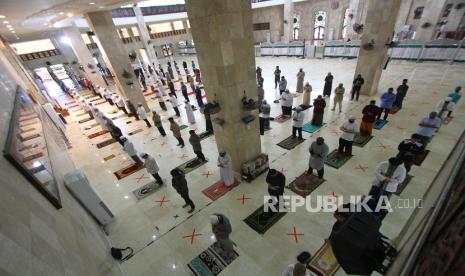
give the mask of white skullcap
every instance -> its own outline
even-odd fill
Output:
[[[446,97],[445,100],[448,101],[452,101],[452,98],[450,97]]]
[[[216,225],[214,224],[218,224],[219,220],[218,216],[214,215],[211,215],[209,218],[211,224]]]
[[[349,118],[349,120],[355,120],[356,118],[356,116],[354,115],[350,115]]]

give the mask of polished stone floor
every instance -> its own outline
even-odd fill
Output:
[[[72,109],[67,132],[73,145],[70,153],[76,165],[86,173],[92,184],[118,218],[107,227],[112,244],[117,247],[132,246],[137,252],[135,256],[121,265],[126,275],[136,276],[149,275],[189,275],[187,264],[214,241],[208,219],[210,213],[221,212],[230,218],[233,230],[231,237],[237,245],[238,257],[220,275],[279,275],[289,263],[293,263],[297,254],[304,250],[315,253],[329,236],[334,220],[332,213],[309,213],[304,209],[287,214],[262,236],[242,221],[263,203],[263,197],[267,192],[264,174],[250,183],[245,182],[214,202],[201,192],[219,179],[219,172],[216,166],[217,154],[214,135],[202,141],[204,153],[210,161],[187,175],[191,197],[197,206],[196,212],[191,216],[181,207],[184,203],[171,186],[169,170],[195,156],[188,142],[188,129],[198,129],[198,133],[205,130],[204,117],[199,111],[195,111],[196,124],[189,125],[182,105],[180,123],[189,126],[181,132],[187,146],[181,150],[169,129],[169,124],[165,121],[166,138],[161,137],[156,128],[147,128],[144,123],[124,116],[113,121],[126,133],[139,129],[144,130],[130,137],[139,152],[147,152],[156,158],[160,167],[160,173],[166,184],[150,196],[138,201],[132,193],[135,189],[154,181],[144,169],[118,181],[112,173],[130,164],[129,158],[118,143],[99,149],[94,145],[111,137],[107,134],[89,140],[86,136],[102,129],[98,126],[85,130],[96,121],[78,124],[76,120],[85,119],[87,115],[76,117],[80,110]],[[338,170],[326,166],[325,182],[310,195],[362,195],[368,193],[376,165],[397,153],[397,144],[415,130],[419,119],[434,109],[436,102],[451,92],[456,85],[462,85],[465,68],[463,64],[392,62],[384,73],[379,87],[384,91],[389,87],[397,87],[403,78],[408,78],[410,89],[404,103],[404,109],[389,117],[389,122],[383,129],[374,131],[374,138],[363,148],[354,147],[354,157]],[[311,134],[304,132],[305,142],[289,151],[275,145],[291,134],[291,119],[283,124],[271,122],[272,129],[262,136],[262,149],[270,158],[270,167],[284,171],[288,183],[306,170],[309,156],[308,147],[318,135],[324,137],[331,150],[337,147],[339,125],[351,114],[356,115],[359,122],[363,106],[371,99],[378,99],[379,95],[371,97],[361,96],[359,103],[349,101],[348,96],[357,60],[326,59],[322,60],[306,60],[290,58],[257,58],[257,63],[264,71],[266,99],[272,104],[272,116],[281,114],[280,105],[272,103],[276,96],[273,80],[273,69],[278,64],[288,81],[291,92],[295,90],[297,72],[300,67],[306,72],[305,81],[309,81],[313,87],[312,99],[322,93],[324,76],[330,71],[335,76],[333,87],[342,82],[346,88],[342,113],[330,111],[332,99],[328,100],[324,120],[328,124],[318,132]],[[394,240],[413,211],[412,208],[395,208],[399,199],[409,199],[412,205],[413,200],[421,198],[450,152],[465,127],[465,106],[463,98],[454,111],[454,118],[449,124],[442,127],[428,147],[432,151],[420,167],[414,167],[410,173],[415,176],[400,197],[393,195],[391,202],[395,209],[383,222],[381,233]],[[175,113],[167,101],[168,112],[161,112],[164,121]],[[298,237],[298,243],[288,234],[295,228],[304,235]],[[106,112],[115,109],[105,102],[97,106]],[[194,228],[199,234],[192,243],[185,236],[190,235]],[[161,111],[157,102],[148,96],[148,105]],[[305,122],[310,121],[312,109],[305,111]],[[294,99],[294,106],[301,103],[302,99],[301,94]],[[243,204],[239,199],[243,195],[248,198]],[[104,162],[104,158],[113,154],[114,158]],[[292,191],[286,189],[286,194],[293,195]],[[336,275],[346,274],[340,269]],[[190,102],[196,103],[193,94]],[[168,201],[161,205],[162,198]],[[113,117],[122,113],[107,115]]]

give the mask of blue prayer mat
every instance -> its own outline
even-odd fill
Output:
[[[373,127],[374,129],[378,129],[378,130],[384,127],[389,121],[385,120],[387,121],[383,120],[379,120],[375,122]]]
[[[322,126],[316,126],[311,124],[311,122],[309,122],[304,125],[303,126],[303,131],[310,133],[313,133],[317,131],[325,125],[327,124],[325,123],[324,122]]]

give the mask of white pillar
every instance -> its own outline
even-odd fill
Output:
[[[292,0],[284,0],[284,10],[283,8],[284,14],[284,23],[283,42],[284,42],[288,43],[293,41],[293,30],[294,10],[294,6]]]
[[[146,50],[147,56],[151,64],[155,64],[156,68],[158,68],[159,61],[158,60],[155,53],[154,46],[151,40],[149,32],[143,16],[142,13],[141,8],[136,6],[137,7],[133,7],[134,12],[137,20],[137,24],[139,29],[139,32],[142,43]]]
[[[424,6],[424,10],[416,31],[415,40],[424,41],[424,42],[433,40],[436,33],[438,29],[436,25],[440,19],[443,11],[444,6],[447,0],[427,0]],[[426,23],[432,24],[427,28],[422,28],[422,25]]]

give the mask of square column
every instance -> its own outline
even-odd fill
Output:
[[[424,10],[416,31],[415,40],[426,42],[435,39],[434,35],[435,35],[438,30],[437,25],[436,25],[440,19],[443,12],[444,6],[448,0],[426,0],[424,6]],[[432,24],[426,28],[420,27],[426,23]]]
[[[136,17],[140,36],[143,44],[146,50],[147,55],[149,60],[151,64],[155,64],[155,68],[159,68],[156,66],[160,63],[159,62],[156,56],[154,48],[147,28],[147,24],[146,24],[142,13],[141,8],[136,6],[137,7],[133,7],[134,12]],[[156,73],[154,76],[156,77]]]
[[[128,53],[123,43],[119,37],[111,15],[111,11],[103,11],[101,12],[93,12],[86,14],[86,18],[89,25],[97,37],[96,41],[102,54],[104,61],[108,65],[115,75],[115,83],[119,90],[125,97],[130,99],[133,104],[142,103],[147,111],[148,107],[135,75],[128,56]],[[125,77],[125,76],[127,72],[131,76]]]
[[[386,46],[392,39],[395,24],[399,10],[401,0],[391,0],[387,1],[371,1],[368,3],[367,16],[364,26],[364,30],[361,39],[361,43],[355,75],[361,74],[365,81],[360,92],[364,95],[375,95],[378,91],[378,86],[382,71],[387,59],[388,46]],[[362,46],[374,42],[374,47],[370,49],[366,49]]]
[[[186,0],[187,10],[198,58],[199,67],[202,71],[204,85],[209,103],[215,100],[221,105],[221,112],[212,116],[212,118],[218,117],[225,121],[224,126],[214,123],[214,130],[218,149],[227,151],[231,155],[234,172],[240,172],[241,164],[257,157],[261,152],[258,117],[258,110],[250,111],[243,111],[241,100],[245,93],[246,97],[257,100],[257,88],[255,76],[255,63],[252,28],[252,13],[250,0],[213,1],[209,0]],[[255,116],[255,120],[247,124],[243,123],[242,118],[250,114]]]
[[[288,43],[293,41],[293,30],[294,10],[294,5],[292,1],[293,0],[284,0],[283,16],[284,20],[284,24],[283,40],[282,42]]]

